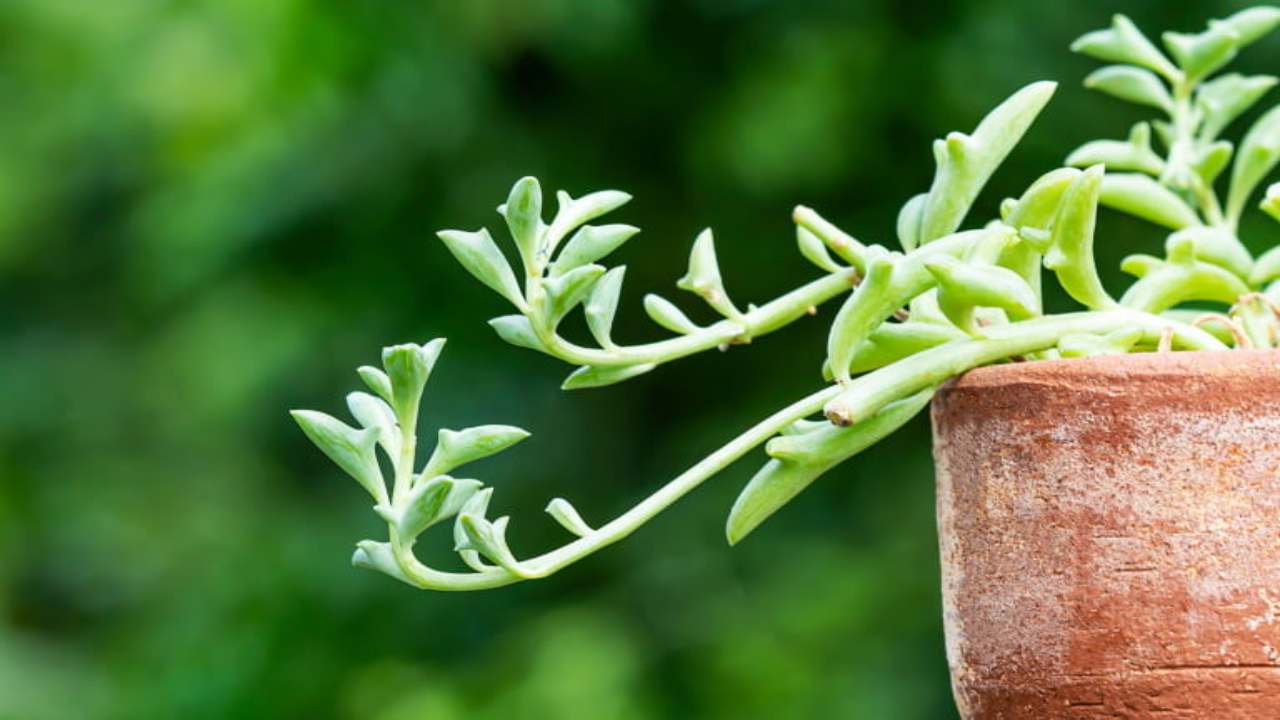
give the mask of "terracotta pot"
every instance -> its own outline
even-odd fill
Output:
[[[1280,350],[1142,354],[1091,359],[1020,363],[975,370],[944,386],[933,403],[937,495],[947,652],[956,702],[964,718],[1280,719]]]

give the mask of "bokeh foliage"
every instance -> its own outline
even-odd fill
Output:
[[[670,287],[698,228],[714,226],[727,282],[742,299],[769,297],[813,273],[795,251],[789,209],[803,201],[868,241],[890,239],[899,205],[929,180],[931,138],[971,126],[994,103],[1033,79],[1060,79],[1060,92],[978,204],[981,217],[1088,138],[1120,135],[1141,113],[1078,87],[1093,64],[1066,51],[1069,40],[1124,10],[1146,29],[1194,29],[1244,3],[827,2],[602,0],[404,2],[11,0],[0,5],[0,574],[0,718],[552,718],[589,706],[597,718],[952,718],[940,625],[927,423],[919,422],[825,479],[733,552],[722,543],[723,515],[756,463],[743,463],[629,541],[548,581],[475,595],[422,594],[348,566],[351,544],[378,523],[355,499],[359,491],[315,453],[284,412],[289,406],[341,410],[332,389],[355,384],[349,368],[376,360],[381,345],[449,336],[427,403],[428,426],[511,421],[535,436],[482,468],[508,506],[530,516],[561,492],[590,517],[607,517],[762,415],[818,385],[826,323],[803,323],[749,347],[685,360],[619,387],[562,395],[560,363],[505,346],[485,324],[502,302],[459,271],[432,233],[440,227],[501,226],[491,207],[517,176],[535,174],[574,193],[612,185],[637,196],[617,219],[645,230],[621,252],[630,272],[618,336],[642,337],[639,293]],[[1153,228],[1108,213],[1098,233],[1098,265],[1113,271],[1122,255],[1161,247]],[[515,527],[523,547],[545,546],[560,531],[549,522]],[[1242,59],[1242,72],[1265,71],[1279,49],[1272,38]]]

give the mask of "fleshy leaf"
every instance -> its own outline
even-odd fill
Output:
[[[465,543],[456,547],[460,551],[475,551],[514,575],[524,578],[531,577],[529,573],[516,559],[506,543],[505,534],[509,519],[506,515],[491,522],[480,516],[469,514],[461,514],[458,518],[458,524],[466,538]]]
[[[647,294],[644,299],[643,303],[645,311],[655,323],[673,332],[685,335],[697,332],[701,329],[689,319],[682,311],[669,301],[656,294]]]
[[[1195,259],[1195,242],[1187,236],[1169,240],[1167,261],[1143,256],[1130,256],[1121,263],[1122,270],[1139,276],[1139,280],[1131,285],[1119,302],[1124,306],[1152,313],[1159,313],[1182,303],[1193,300],[1234,303],[1236,298],[1250,291],[1242,279],[1219,266]]]
[[[703,230],[696,239],[691,250],[687,273],[677,281],[677,288],[699,295],[715,310],[726,317],[738,318],[741,314],[729,299],[723,283],[716,255],[712,231],[708,228]]]
[[[1104,174],[1102,166],[1096,164],[1078,177],[1064,194],[1058,216],[1053,226],[1051,247],[1044,259],[1045,266],[1055,272],[1061,285],[1073,299],[1091,309],[1102,309],[1116,304],[1105,290],[1098,275],[1093,250],[1098,201]]]
[[[483,572],[489,569],[482,561],[478,551],[470,547],[468,535],[462,524],[462,517],[466,515],[483,518],[486,513],[493,492],[493,488],[485,488],[469,496],[458,513],[454,524],[453,533],[456,550],[463,561],[476,572]]]
[[[893,262],[881,247],[872,246],[866,256],[866,275],[837,313],[829,332],[827,344],[827,359],[836,380],[845,381],[849,380],[851,361],[861,340],[869,335],[875,327],[883,321],[880,311],[885,299],[890,293],[890,282],[893,270]]]
[[[392,404],[401,427],[411,428],[415,427],[420,397],[446,341],[443,337],[421,346],[414,344],[403,344],[384,348],[382,355],[383,366],[390,380],[392,391]]]
[[[544,234],[543,247],[540,252],[545,256],[550,257],[559,243],[570,231],[619,207],[630,201],[631,197],[628,193],[612,190],[606,190],[588,194],[576,199],[563,191],[557,192],[558,210],[556,216]]]
[[[1038,313],[1038,298],[1022,276],[1004,267],[967,264],[945,254],[925,259],[925,266],[937,280],[939,305],[948,318],[959,327],[974,334],[979,330],[973,311],[979,307],[994,307],[1004,310],[1015,320],[1031,318]]]
[[[398,463],[401,446],[401,436],[394,411],[386,401],[364,392],[351,392],[347,397],[348,407],[352,415],[362,427],[375,429],[379,434],[378,443],[382,446],[393,463]]]
[[[488,323],[497,333],[501,339],[515,346],[550,354],[549,351],[538,337],[532,326],[531,320],[522,315],[508,315],[490,319]]]
[[[422,474],[427,477],[445,474],[460,466],[498,453],[527,438],[531,434],[520,428],[507,425],[483,425],[459,431],[444,429],[439,430],[437,445]]]
[[[1194,247],[1196,258],[1222,267],[1243,278],[1248,276],[1253,262],[1252,256],[1235,235],[1224,228],[1201,226],[1183,229],[1170,235],[1166,243],[1166,251],[1171,253],[1174,246],[1185,238],[1191,241]]]
[[[1175,230],[1201,224],[1199,217],[1179,196],[1146,175],[1132,174],[1107,174],[1103,179],[1099,201],[1104,205]]]
[[[1150,140],[1150,126],[1146,123],[1138,123],[1132,129],[1127,141],[1102,140],[1089,142],[1074,151],[1066,160],[1066,164],[1077,167],[1086,167],[1102,163],[1109,171],[1135,171],[1158,177],[1163,172],[1165,165],[1164,160],[1153,151]]]
[[[1272,281],[1280,279],[1280,245],[1262,254],[1256,261],[1249,276],[1249,284],[1256,287],[1260,287]]]
[[[584,225],[575,232],[550,268],[550,274],[554,277],[564,274],[578,267],[592,263],[607,256],[639,232],[639,228],[622,224],[611,224],[599,226]]]
[[[596,341],[604,348],[616,347],[611,338],[611,331],[615,316],[626,266],[619,266],[608,271],[594,285],[584,307],[584,314],[589,328]]]
[[[1276,183],[1269,186],[1265,196],[1259,207],[1274,219],[1280,222],[1280,183]]]
[[[546,295],[546,319],[550,328],[554,328],[564,317],[587,297],[596,281],[604,274],[605,268],[599,265],[585,265],[573,269],[562,275],[542,280]]]
[[[546,508],[546,512],[550,515],[564,528],[578,537],[585,537],[595,532],[581,517],[575,508],[566,500],[562,498],[553,498]]]
[[[1173,110],[1173,101],[1167,88],[1154,73],[1138,67],[1123,65],[1113,65],[1097,69],[1084,80],[1085,87],[1098,90],[1126,101],[1155,107],[1171,114]]]
[[[780,436],[770,441],[768,449],[773,458],[750,480],[733,505],[726,524],[726,536],[731,545],[738,543],[769,517],[826,472],[877,442],[902,426],[926,406],[934,391],[930,389],[888,405],[868,420],[844,429],[829,424],[805,433]]]
[[[1122,328],[1104,335],[1086,334],[1065,335],[1059,340],[1058,349],[1063,358],[1076,358],[1127,354],[1142,340],[1144,333],[1140,328]]]
[[[374,449],[379,433],[374,429],[356,429],[324,413],[306,410],[294,410],[291,414],[307,436],[323,453],[367,490],[375,500],[381,501],[386,493],[385,484],[374,453]]]
[[[1021,89],[990,112],[979,124],[972,134],[953,133],[933,144],[937,167],[934,179],[922,209],[917,245],[923,245],[953,232],[959,227],[972,204],[993,173],[1017,144],[1053,94],[1057,84],[1050,82],[1036,82]]]
[[[564,390],[573,390],[602,387],[618,383],[649,372],[657,366],[653,363],[615,366],[584,366],[580,367],[567,377],[560,387]]]
[[[909,252],[915,249],[918,244],[923,213],[929,197],[929,193],[922,193],[914,196],[903,205],[897,218],[896,229],[899,242],[905,252]]]
[[[796,231],[798,248],[803,257],[819,268],[827,272],[838,272],[841,268],[831,256],[822,240],[802,226],[797,226]]]
[[[1278,78],[1267,75],[1248,77],[1232,72],[1202,84],[1196,92],[1196,103],[1204,118],[1199,135],[1202,142],[1214,139],[1232,122],[1251,107],[1276,84]]]
[[[351,560],[353,566],[377,571],[410,585],[415,585],[403,572],[396,561],[390,543],[365,540],[358,543]]]
[[[1232,174],[1226,212],[1229,218],[1238,219],[1254,189],[1275,167],[1280,158],[1280,106],[1262,116],[1245,136],[1237,152]]]
[[[357,373],[369,389],[388,403],[392,402],[393,397],[390,379],[381,369],[368,365],[357,368]]]
[[[1162,35],[1162,40],[1181,68],[1188,83],[1194,83],[1211,74],[1234,58],[1241,38],[1231,24],[1218,21],[1211,21],[1207,30],[1197,34],[1187,34],[1167,32]]]
[[[468,500],[484,486],[477,480],[457,480],[447,476],[437,476],[426,481],[414,484],[404,501],[403,511],[397,512],[380,507],[380,515],[395,526],[401,541],[410,543],[426,529],[458,513]]]
[[[1167,78],[1175,79],[1179,76],[1179,72],[1151,41],[1124,15],[1114,15],[1110,29],[1091,32],[1077,39],[1071,46],[1072,51],[1082,53],[1107,62],[1131,63],[1144,66],[1158,72]]]
[[[454,256],[470,273],[484,284],[497,292],[518,308],[524,310],[526,305],[515,276],[509,264],[486,229],[473,232],[468,232],[453,230],[444,230],[436,233]]]
[[[526,268],[532,274],[536,274],[542,260],[537,256],[543,227],[541,219],[542,205],[542,192],[538,180],[533,177],[523,177],[513,185],[506,203],[502,206],[501,210],[513,239]]]

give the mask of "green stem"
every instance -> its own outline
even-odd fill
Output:
[[[949,343],[926,350],[851,381],[823,410],[829,419],[839,425],[851,425],[874,414],[890,402],[915,393],[976,367],[1019,355],[1023,355],[1055,347],[1062,336],[1069,334],[1103,334],[1124,327],[1138,327],[1148,334],[1156,337],[1167,328],[1173,331],[1175,340],[1183,347],[1194,349],[1226,349],[1225,345],[1202,330],[1148,313],[1122,309],[1073,313],[1039,318],[985,329],[985,338]]]
[[[541,341],[554,356],[574,364],[601,367],[608,367],[667,362],[715,348],[742,338],[754,338],[770,333],[812,312],[819,305],[850,290],[858,281],[858,272],[850,267],[815,280],[742,315],[740,320],[722,320],[693,333],[652,343],[604,349],[584,347],[565,340],[553,332],[544,330],[536,317],[529,318]]]
[[[652,518],[728,466],[796,421],[818,412],[824,404],[841,390],[837,385],[814,393],[771,415],[688,469],[634,507],[588,535],[559,548],[520,563],[528,572],[528,577],[520,577],[500,568],[471,573],[442,572],[425,566],[392,534],[392,548],[403,572],[415,584],[424,589],[451,591],[475,590],[498,587],[530,578],[545,577],[605,547],[624,539]]]

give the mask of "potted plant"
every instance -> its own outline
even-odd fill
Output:
[[[629,201],[625,192],[559,193],[550,223],[537,179],[520,179],[499,209],[519,260],[515,269],[487,229],[438,233],[467,271],[509,301],[515,312],[489,321],[504,341],[575,365],[563,388],[594,388],[624,381],[686,355],[754,341],[838,298],[822,371],[829,383],[755,424],[622,514],[604,523],[589,523],[566,499],[552,499],[546,510],[572,538],[540,556],[518,556],[506,543],[507,516],[490,518],[491,488],[456,472],[469,462],[505,450],[528,434],[505,424],[441,431],[426,462],[418,461],[418,403],[445,341],[385,347],[381,366],[357,369],[368,390],[346,397],[356,426],[312,410],[292,413],[308,436],[371,495],[389,538],[359,542],[352,562],[426,590],[476,590],[545,577],[626,536],[730,464],[762,445],[769,457],[728,512],[727,539],[737,543],[812,482],[933,405],[945,621],[955,697],[964,717],[1280,717],[1280,375],[1280,247],[1254,258],[1238,236],[1239,219],[1259,186],[1280,160],[1280,108],[1264,114],[1235,146],[1218,136],[1277,81],[1218,72],[1236,53],[1280,24],[1280,9],[1254,8],[1214,22],[1198,34],[1165,33],[1163,53],[1124,17],[1079,39],[1072,48],[1107,62],[1085,84],[1125,100],[1155,107],[1167,117],[1133,127],[1126,140],[1091,141],[1001,206],[999,217],[965,231],[961,227],[979,192],[1052,96],[1052,82],[1029,84],[992,110],[970,134],[952,133],[935,143],[936,171],[929,189],[905,202],[897,222],[898,250],[862,243],[804,206],[794,212],[799,251],[824,274],[771,301],[743,306],[732,299],[720,274],[711,230],[698,234],[678,287],[697,296],[723,319],[699,326],[667,299],[649,294],[643,309],[672,336],[653,343],[622,345],[611,334],[626,268],[602,263],[638,230],[623,224],[590,224]],[[1117,299],[1102,286],[1092,246],[1099,204],[1168,228],[1164,257],[1132,255],[1121,266],[1138,279]],[[420,535],[448,519],[464,571],[429,568],[413,552]],[[1045,269],[1084,310],[1046,315],[1041,284]],[[580,307],[593,344],[571,342],[559,328]],[[1260,207],[1280,221],[1280,183],[1269,188]],[[392,478],[384,478],[377,450],[385,453]]]

